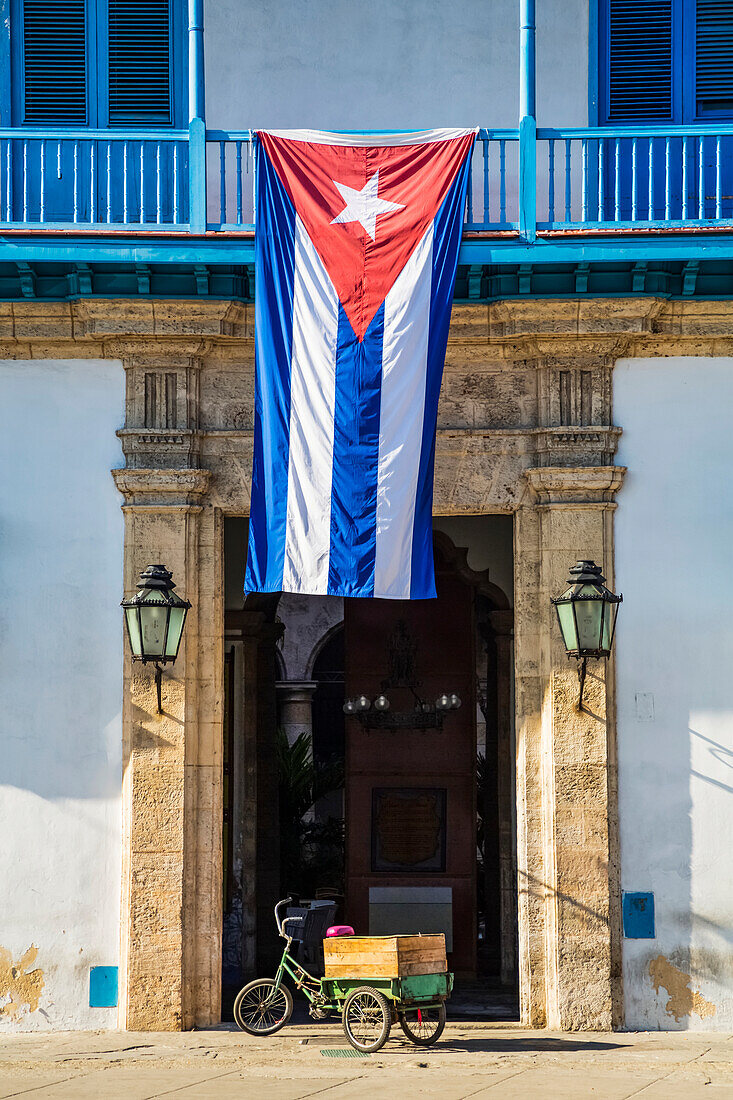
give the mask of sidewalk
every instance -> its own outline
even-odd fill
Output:
[[[356,1100],[379,1097],[419,1100],[435,1097],[444,1100],[507,1100],[596,1098],[600,1100],[624,1100],[631,1097],[661,1100],[733,1097],[733,1035],[682,1032],[598,1034],[531,1031],[512,1025],[451,1023],[450,1018],[443,1037],[433,1049],[422,1050],[405,1041],[398,1026],[378,1055],[354,1057],[337,1022],[308,1022],[289,1026],[270,1039],[255,1039],[229,1027],[183,1033],[76,1032],[0,1035],[0,1097],[130,1100],[158,1097],[241,1100],[299,1100],[310,1097]],[[324,1056],[323,1051],[344,1051],[348,1055]]]

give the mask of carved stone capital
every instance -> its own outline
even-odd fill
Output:
[[[129,469],[138,466],[145,469],[150,468],[150,458],[154,457],[157,463],[156,468],[160,469],[164,464],[173,468],[188,469],[196,467],[199,462],[201,433],[190,429],[125,428],[117,431]]]
[[[211,476],[211,471],[195,468],[173,469],[136,469],[124,468],[111,471],[117,487],[124,497],[126,506],[155,506],[170,507],[193,506],[200,504],[201,499],[208,489]]]
[[[624,466],[591,466],[587,467],[535,467],[524,471],[531,491],[538,504],[548,506],[609,505],[613,504],[615,495],[621,487],[626,470]]]
[[[623,429],[612,426],[570,426],[546,427],[535,432],[537,461],[540,465],[549,467],[558,466],[579,467],[587,463],[602,466],[612,463]]]

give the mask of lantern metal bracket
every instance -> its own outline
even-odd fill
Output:
[[[577,707],[578,711],[584,711],[583,700],[583,695],[587,669],[587,657],[583,657],[582,659],[578,659],[577,670],[578,670],[579,688],[579,695]]]
[[[155,664],[155,680],[157,696],[157,714],[163,714],[162,705],[162,677],[163,669],[157,661]]]

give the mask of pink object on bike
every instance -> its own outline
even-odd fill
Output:
[[[336,925],[328,928],[326,932],[326,937],[352,936],[354,935],[354,931],[353,927],[345,925]]]

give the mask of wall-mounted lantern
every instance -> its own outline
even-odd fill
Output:
[[[580,687],[578,709],[583,709],[582,703],[588,658],[609,658],[613,642],[618,608],[624,597],[613,593],[605,586],[601,568],[590,560],[580,560],[569,570],[568,589],[560,596],[551,600],[556,609],[560,628],[568,657],[574,657],[578,663],[578,673]]]
[[[140,576],[137,595],[121,602],[124,612],[126,626],[133,660],[138,660],[145,664],[152,661],[155,665],[158,714],[162,713],[161,687],[162,683],[162,666],[173,663],[177,658],[187,613],[192,604],[174,593],[175,585],[170,572],[162,564],[150,565]]]

